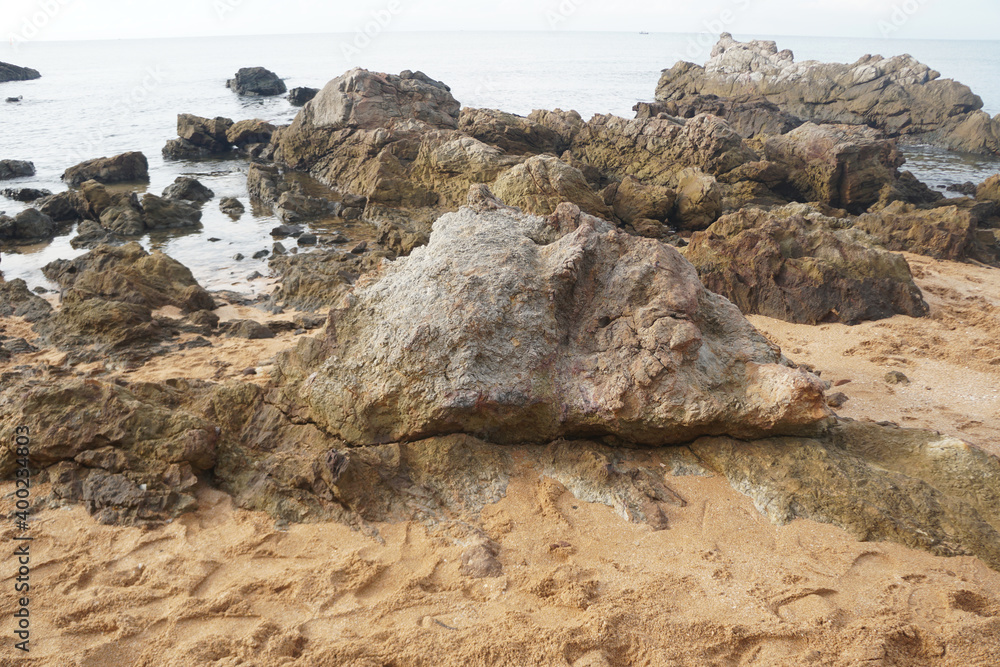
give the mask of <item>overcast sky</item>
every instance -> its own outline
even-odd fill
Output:
[[[738,34],[868,37],[887,37],[903,39],[999,39],[1000,3],[996,0],[517,0],[480,1],[474,0],[197,0],[1,0],[0,32],[5,40],[24,38],[46,40],[139,38],[156,37],[354,32],[369,25],[376,13],[389,20],[386,31],[461,30],[595,30],[669,32],[721,32],[720,28]]]

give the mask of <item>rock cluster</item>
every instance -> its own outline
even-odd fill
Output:
[[[682,61],[663,73],[656,90],[657,101],[701,105],[700,97],[710,95],[725,99],[724,105],[731,106],[768,102],[799,118],[818,122],[871,126],[891,137],[910,137],[951,149],[983,154],[1000,154],[1000,118],[992,118],[982,110],[983,102],[965,85],[948,79],[908,55],[886,58],[868,55],[849,65],[820,63],[815,61],[796,62],[790,50],[779,51],[775,42],[758,40],[740,43],[724,32],[704,67]]]

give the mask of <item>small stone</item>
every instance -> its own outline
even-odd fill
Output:
[[[206,240],[209,242],[217,242],[221,241],[221,239],[216,237],[212,237]]]
[[[911,383],[908,377],[899,371],[888,371],[884,377],[885,382],[892,384],[898,384],[907,385]]]
[[[266,250],[261,250],[253,254],[252,258],[257,260],[265,258],[269,256],[270,251]]]
[[[310,233],[305,233],[300,236],[297,240],[298,245],[315,245],[318,241],[317,235]]]
[[[237,261],[241,261],[246,258],[245,257],[242,253],[236,253],[238,254],[234,255],[233,259]]]
[[[40,286],[38,286],[33,289],[34,293],[40,294],[44,294],[49,293],[50,290],[46,289],[47,288]]]
[[[833,385],[834,387],[838,387],[846,385],[852,382],[852,380],[848,379],[843,379],[836,381]]]
[[[253,272],[247,276],[247,280],[251,281],[256,280],[263,277],[263,276],[259,271],[255,271]]]
[[[837,392],[827,397],[827,404],[832,408],[839,408],[843,406],[849,400],[848,396],[841,392]]]
[[[300,227],[292,225],[281,225],[271,230],[271,235],[278,238],[291,237],[297,237],[303,235],[303,229]]]
[[[363,241],[360,243],[351,250],[351,253],[358,255],[363,254],[367,250],[368,246],[367,241]]]
[[[242,375],[247,376],[253,376],[257,375],[257,373],[256,369],[251,367],[252,368],[247,368],[242,371]]]
[[[360,219],[363,213],[363,209],[356,207],[349,207],[344,208],[342,212],[342,217],[346,220],[350,221]]]
[[[275,242],[272,249],[272,254],[277,255],[282,255],[287,253],[286,249],[283,244],[279,242]]]

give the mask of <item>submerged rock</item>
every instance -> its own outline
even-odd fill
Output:
[[[0,194],[13,200],[27,203],[35,201],[44,197],[50,196],[54,193],[46,189],[28,188],[9,188],[0,190]]]
[[[236,74],[234,78],[227,81],[227,86],[239,95],[246,96],[272,96],[284,94],[288,91],[285,83],[273,72],[262,67],[252,67],[248,68],[241,68]]]
[[[35,168],[33,162],[22,160],[18,160],[4,159],[0,161],[0,180],[7,180],[20,177],[31,176],[35,174]]]
[[[19,66],[4,62],[0,62],[0,83],[15,81],[23,81],[39,79],[41,75],[38,71],[31,68]]]
[[[873,241],[858,232],[847,228],[844,222],[819,215],[799,204],[768,212],[749,208],[721,218],[705,231],[694,234],[683,254],[694,265],[707,288],[731,300],[744,314],[759,314],[797,323],[841,322],[848,324],[884,318],[897,314],[919,317],[928,315],[928,307],[914,282],[907,263],[903,256],[870,247]]]
[[[141,152],[129,152],[109,158],[100,158],[84,162],[68,169],[62,174],[62,179],[70,185],[77,186],[88,180],[93,180],[106,184],[125,182],[149,181],[148,160]]]
[[[741,435],[815,431],[829,415],[817,377],[780,365],[780,354],[748,324],[731,304],[703,288],[693,267],[668,245],[626,234],[566,203],[549,220],[495,209],[479,213],[467,208],[437,220],[428,245],[386,266],[378,276],[357,287],[344,304],[331,312],[328,342],[332,358],[302,389],[320,424],[352,444],[367,444],[463,432],[504,442],[541,442],[562,436],[613,435],[646,445],[679,442],[710,433]]]
[[[174,183],[166,188],[163,193],[163,198],[181,200],[197,204],[202,204],[210,200],[215,196],[214,192],[195,179],[188,177],[181,176],[176,178]]]

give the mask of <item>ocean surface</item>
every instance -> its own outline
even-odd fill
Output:
[[[224,86],[240,66],[264,66],[280,74],[289,86],[320,86],[356,65],[379,71],[420,70],[448,84],[463,106],[497,108],[522,115],[539,108],[577,109],[586,119],[598,112],[632,117],[635,102],[651,100],[661,71],[681,59],[704,63],[717,35],[656,33],[383,33],[366,44],[357,42],[355,34],[27,43],[0,45],[0,60],[39,69],[41,80],[0,84],[0,98],[23,95],[21,104],[0,104],[0,158],[32,160],[38,172],[34,177],[0,183],[0,188],[29,186],[65,190],[59,176],[66,168],[87,159],[140,149],[150,159],[150,192],[159,194],[180,175],[194,175],[217,194],[203,209],[203,229],[197,233],[157,235],[140,240],[147,249],[160,248],[189,267],[206,288],[254,292],[246,276],[256,270],[267,275],[266,260],[233,260],[273,246],[268,232],[279,221],[250,208],[238,222],[219,212],[218,197],[235,196],[247,203],[244,159],[183,162],[163,160],[160,150],[176,133],[176,115],[182,113],[243,119],[260,118],[279,124],[291,122],[298,110],[281,97],[258,100],[241,99]],[[990,115],[1000,114],[1000,41],[924,41],[802,38],[736,34],[737,39],[759,38],[776,39],[780,48],[792,48],[798,60],[853,62],[865,54],[895,55],[908,52],[947,77],[966,83],[981,97]],[[927,148],[907,148],[908,168],[933,187],[983,179],[1000,170],[1000,161]],[[69,246],[70,232],[49,243],[0,254],[0,268],[7,279],[24,278],[30,286],[52,286],[39,271],[49,261],[83,254]],[[14,214],[26,206],[0,197],[0,211]]]

